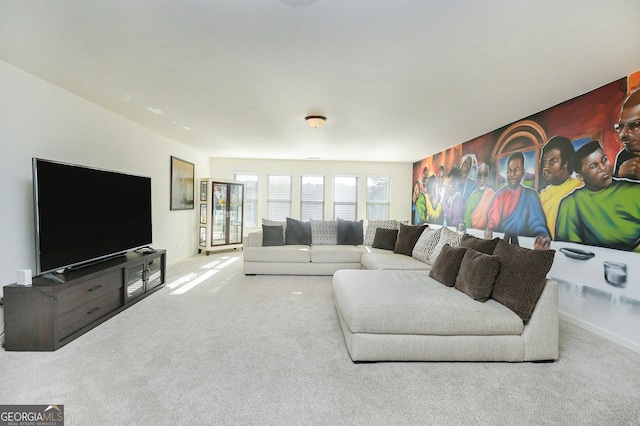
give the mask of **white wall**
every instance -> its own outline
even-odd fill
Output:
[[[31,158],[37,157],[148,176],[152,177],[153,229],[153,247],[167,249],[169,262],[194,254],[197,249],[196,210],[174,211],[169,210],[170,184],[170,155],[195,163],[196,178],[210,174],[208,157],[177,142],[162,136],[0,60],[0,149],[0,193],[2,197],[0,208],[0,233],[2,252],[0,256],[0,284],[5,285],[15,282],[17,269],[35,269]],[[73,203],[74,194],[68,194],[68,198],[59,201]],[[87,239],[92,237],[88,230]]]
[[[302,175],[325,177],[325,220],[333,220],[333,184],[335,176],[358,176],[358,189],[357,220],[366,219],[366,177],[390,177],[390,211],[389,218],[410,221],[411,217],[411,195],[412,163],[349,162],[343,161],[295,160],[226,159],[212,158],[210,164],[211,178],[233,179],[235,173],[253,173],[259,175],[258,221],[257,226],[261,226],[260,220],[267,217],[267,190],[266,183],[268,175],[292,175],[292,208],[291,217],[300,219],[300,188]],[[246,228],[245,235],[255,228]]]

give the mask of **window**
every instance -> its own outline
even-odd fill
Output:
[[[324,177],[320,176],[302,176],[301,187],[301,221],[309,221],[310,219],[319,220],[324,220]]]
[[[269,175],[268,178],[267,215],[268,219],[275,220],[284,220],[291,215],[291,176],[287,176],[277,175],[273,176]]]
[[[389,213],[389,179],[388,177],[367,177],[367,220],[381,220],[388,219]]]
[[[340,218],[346,220],[356,220],[357,212],[357,177],[345,177],[335,176],[334,197],[334,219]]]
[[[245,183],[245,226],[257,226],[258,222],[257,218],[258,212],[258,174],[235,174],[234,179]]]

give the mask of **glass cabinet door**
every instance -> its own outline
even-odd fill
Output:
[[[156,287],[164,282],[162,274],[162,257],[157,257],[159,258],[152,259],[148,261],[147,278],[146,287],[146,291]]]
[[[213,191],[212,202],[213,207],[212,212],[211,241],[211,245],[219,245],[226,244],[227,216],[228,189],[227,184],[213,183]]]
[[[128,277],[127,282],[127,300],[130,300],[144,293],[145,292],[144,279],[144,270],[145,272],[144,264],[140,264],[128,268],[127,273]]]
[[[243,228],[243,190],[244,186],[240,184],[229,184],[230,199],[229,212],[229,244],[236,244],[242,242]]]

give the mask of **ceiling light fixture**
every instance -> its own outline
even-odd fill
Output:
[[[325,124],[327,118],[323,116],[316,115],[313,115],[305,117],[305,119],[308,125],[314,128],[320,127]]]

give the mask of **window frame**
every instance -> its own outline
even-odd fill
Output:
[[[387,176],[367,176],[366,181],[367,194],[366,195],[366,214],[367,220],[389,220],[391,189],[390,191],[391,183],[391,178]],[[375,201],[370,199],[370,180],[386,180],[386,201]],[[371,217],[370,213],[371,211],[370,206],[385,206],[385,213],[384,217]]]
[[[273,175],[267,175],[267,218],[271,220],[286,220],[286,217],[291,217],[292,201],[292,175],[275,174]],[[274,198],[272,192],[272,178],[288,178],[288,198]],[[288,211],[284,217],[277,216],[272,216],[272,206],[275,206],[277,204],[288,205]]]
[[[244,200],[244,225],[250,227],[258,226],[258,215],[259,181],[259,173],[234,173],[234,180],[245,183]],[[255,182],[255,198],[249,198],[249,194],[251,193],[248,188],[248,182]],[[255,181],[253,180],[242,179],[238,177],[255,177]],[[253,211],[252,218],[248,213]]]
[[[325,194],[325,177],[318,175],[301,175],[300,198],[300,221],[309,221],[310,219],[319,220],[324,220]],[[305,200],[305,195],[304,191],[305,185],[305,179],[315,180],[320,179],[321,181],[321,191],[322,199],[321,201],[309,200]],[[320,217],[307,217],[307,214],[305,212],[305,206],[320,206]],[[314,185],[318,185],[315,182]]]
[[[351,220],[357,220],[358,208],[358,176],[348,175],[335,175],[334,178],[334,188],[333,211],[333,216],[335,221],[339,218],[336,211],[338,206],[348,206],[353,205],[353,218],[349,217],[348,218],[340,217],[340,219]],[[339,179],[354,179],[354,184],[353,186],[355,190],[354,199],[353,201],[337,201],[337,185]]]

